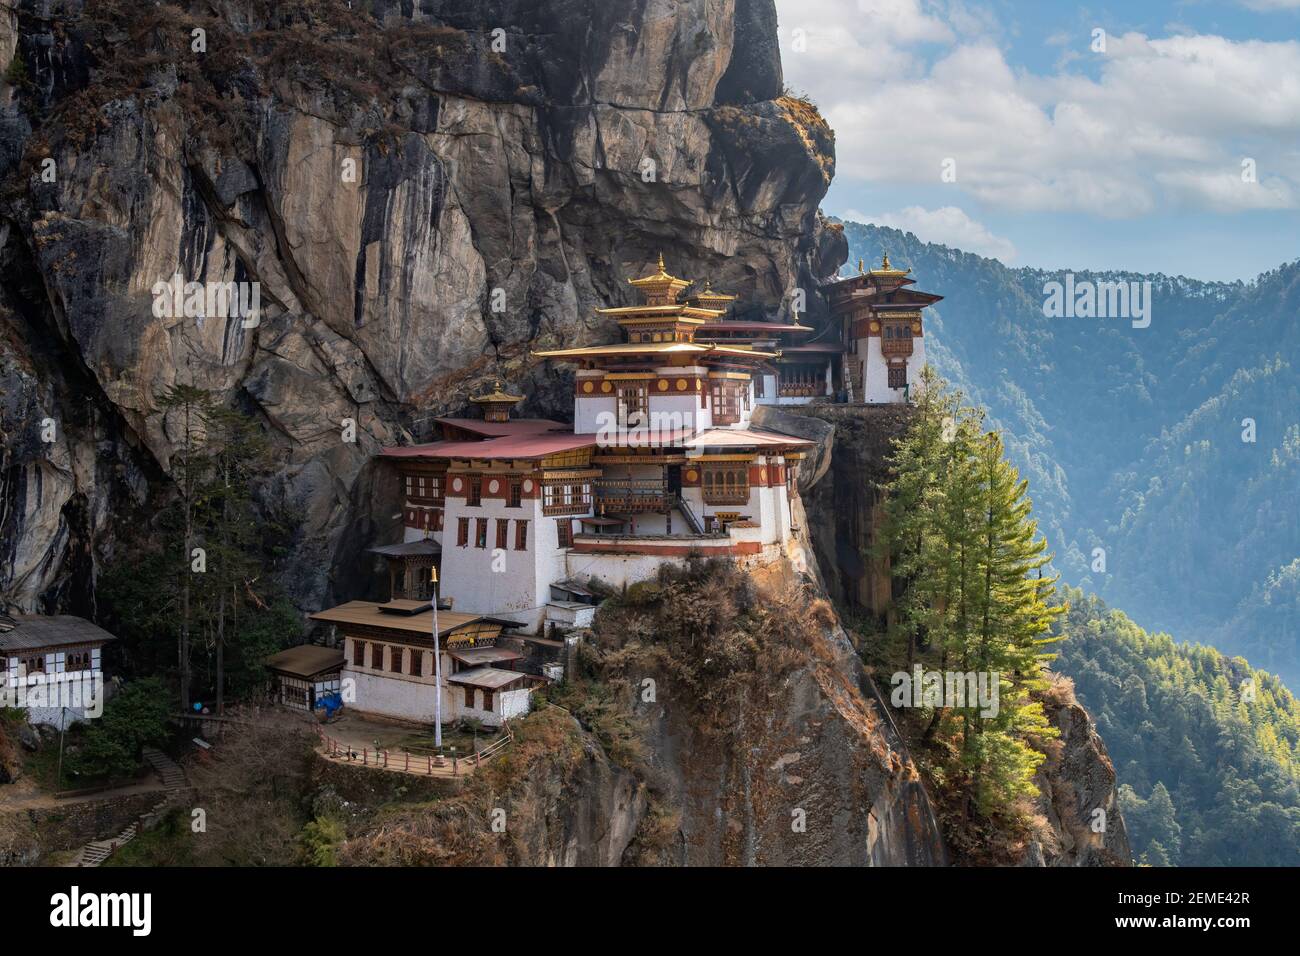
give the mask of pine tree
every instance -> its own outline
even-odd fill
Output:
[[[1056,578],[1042,574],[1051,558],[1031,516],[1026,484],[1006,460],[997,433],[983,433],[983,413],[963,406],[961,398],[928,370],[909,431],[896,442],[892,462],[896,478],[891,483],[881,547],[891,556],[893,573],[908,585],[897,605],[896,631],[906,638],[908,670],[919,653],[936,658],[941,671],[997,677],[997,713],[987,713],[977,700],[935,708],[923,737],[927,742],[942,727],[961,736],[958,769],[969,784],[967,794],[986,815],[1034,792],[1033,774],[1044,758],[1033,742],[1055,734],[1033,694],[1046,687],[1043,670],[1052,619],[1062,609],[1050,604]]]
[[[999,704],[997,714],[987,719],[979,709],[967,708],[966,760],[971,769],[976,798],[983,810],[1035,792],[1032,777],[1045,756],[1031,746],[1029,738],[1053,735],[1040,704],[1030,696],[1046,687],[1042,666],[1052,657],[1043,648],[1056,639],[1049,635],[1052,621],[1063,609],[1050,603],[1056,578],[1043,576],[1040,570],[1052,560],[1045,539],[1038,536],[1026,483],[1006,459],[1000,435],[989,431],[977,451],[978,498],[980,502],[979,548],[976,558],[978,586],[972,597],[974,625],[966,634],[969,663],[976,672],[999,675]]]
[[[200,486],[211,465],[205,449],[204,417],[213,407],[209,392],[190,385],[177,384],[170,387],[158,398],[165,415],[174,412],[180,432],[178,443],[178,455],[172,464],[181,503],[183,556],[178,569],[181,600],[181,623],[178,639],[177,657],[182,710],[187,712],[190,707],[191,676],[192,604],[194,585],[193,559],[196,542],[196,516],[202,505]]]

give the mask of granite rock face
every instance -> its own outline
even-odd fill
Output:
[[[176,383],[195,384],[258,415],[279,446],[281,467],[263,493],[287,499],[304,517],[287,587],[304,610],[350,594],[361,549],[391,534],[396,489],[376,484],[370,458],[380,446],[427,434],[432,415],[460,411],[466,390],[498,374],[531,396],[523,413],[566,418],[572,389],[561,373],[532,360],[532,349],[612,340],[617,330],[592,310],[633,300],[626,279],[643,274],[661,250],[671,271],[738,292],[749,315],[787,315],[796,289],[807,291],[808,322],[825,320],[815,280],[833,272],[846,254],[841,234],[824,227],[816,209],[833,173],[833,136],[812,108],[783,94],[772,2],[618,0],[593,6],[576,0],[339,4],[250,0],[144,6],[125,0],[0,0],[0,70],[19,57],[26,80],[6,88],[0,106],[0,172],[6,183],[0,239],[0,423],[4,442],[0,598],[22,608],[93,610],[95,576],[123,537],[122,521],[139,522],[169,493],[176,436],[158,407],[158,393]],[[178,274],[185,283],[257,283],[256,319],[217,308],[197,316],[155,290]],[[356,422],[356,442],[342,441],[343,421]]]
[[[1119,809],[1114,766],[1091,717],[1082,706],[1072,702],[1046,708],[1049,719],[1060,732],[1036,778],[1039,788],[1038,809],[1052,829],[1046,839],[1030,843],[1023,865],[1054,866],[1130,866],[1133,858],[1124,822]]]

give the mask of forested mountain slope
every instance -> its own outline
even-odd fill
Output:
[[[1136,861],[1153,865],[1295,865],[1300,858],[1300,785],[1297,778],[1300,737],[1300,706],[1281,682],[1209,647],[1175,643],[1168,635],[1147,633],[1120,611],[1107,609],[1101,601],[1073,589],[1064,595],[1071,607],[1053,630],[1066,638],[1052,646],[1060,654],[1054,668],[1074,678],[1077,695],[1095,719],[1115,765],[1120,783],[1120,803]]]

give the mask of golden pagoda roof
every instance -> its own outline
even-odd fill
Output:
[[[494,380],[491,391],[478,396],[469,397],[470,402],[478,404],[501,403],[515,403],[523,401],[524,396],[516,396],[505,393],[503,385],[500,380]]]
[[[691,298],[722,302],[729,302],[736,301],[739,297],[738,295],[719,292],[712,290],[710,280],[706,279],[704,290],[693,294]]]
[[[881,267],[871,270],[868,274],[872,276],[887,276],[894,277],[907,275],[910,269],[896,269],[892,267],[887,253],[883,253],[882,262]],[[861,272],[861,259],[858,267]]]
[[[765,352],[740,347],[701,343],[669,342],[656,343],[592,346],[558,350],[536,351],[531,354],[541,358],[575,358],[626,355],[677,354],[694,354],[707,353],[764,358],[777,358],[780,352]]]
[[[658,257],[658,266],[656,272],[638,279],[629,279],[629,284],[639,288],[646,287],[650,288],[661,287],[675,291],[680,291],[691,284],[691,280],[683,279],[672,276],[666,272],[662,252]]]

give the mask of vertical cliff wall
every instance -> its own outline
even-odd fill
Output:
[[[126,524],[145,525],[169,487],[177,431],[158,408],[158,392],[175,383],[195,384],[258,415],[278,443],[282,465],[261,494],[284,498],[305,515],[286,584],[302,608],[315,607],[356,587],[360,549],[393,534],[391,490],[377,486],[368,460],[379,446],[427,429],[429,416],[459,409],[467,386],[499,374],[530,396],[526,413],[566,417],[572,387],[530,361],[530,348],[606,341],[616,332],[593,308],[630,300],[627,283],[662,251],[672,271],[741,293],[741,312],[781,315],[791,293],[834,271],[845,255],[842,236],[823,228],[816,209],[834,171],[832,133],[811,108],[784,95],[771,0],[618,0],[594,5],[563,0],[447,0],[438,3],[239,0],[142,4],[129,0],[6,0],[0,10],[0,70],[8,71],[0,119],[0,429],[3,433],[0,598],[24,608],[90,608],[97,569],[112,558]],[[259,282],[261,319],[156,315],[153,285],[178,274],[187,282]],[[354,444],[340,438],[345,418],[358,424]],[[822,321],[820,300],[810,295],[811,322]]]

